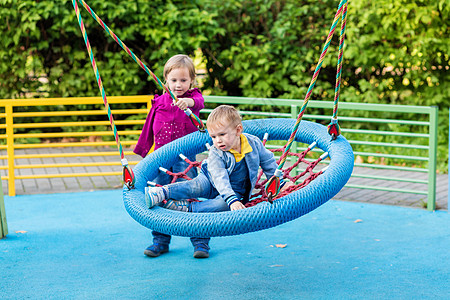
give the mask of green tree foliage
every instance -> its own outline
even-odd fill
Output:
[[[173,54],[183,52],[193,56],[197,48],[202,50],[207,76],[203,87],[216,93],[260,97],[303,98],[339,1],[286,0],[220,1],[209,0],[187,1],[107,1],[93,0],[88,3],[100,17],[157,75],[161,76],[163,63]],[[449,90],[445,84],[449,78],[449,7],[446,1],[422,1],[365,0],[350,3],[345,55],[343,100],[407,104],[439,105],[449,99]],[[37,92],[51,97],[97,95],[97,89],[89,58],[80,32],[71,1],[0,0],[0,14],[3,20],[0,54],[1,97],[8,98],[26,97]],[[155,92],[156,86],[120,47],[104,31],[86,11],[79,5],[95,57],[108,94],[134,94]],[[339,25],[320,75],[313,98],[329,99],[333,97]]]
[[[7,98],[28,97],[32,95],[56,97],[77,96],[97,96],[99,92],[91,65],[71,1],[0,0],[1,30],[3,34],[0,44],[0,97]],[[198,3],[181,1],[114,1],[92,0],[88,4],[122,41],[160,77],[165,60],[175,53],[186,53],[192,55],[210,35],[215,35],[218,25],[214,15],[200,10]],[[80,4],[80,10],[97,64],[106,90],[109,95],[154,93],[157,89],[155,84],[147,75],[96,22]]]
[[[351,85],[359,88],[352,100],[363,94],[369,102],[377,102],[401,104],[432,105],[447,104],[450,94],[447,84],[450,78],[449,66],[450,44],[448,37],[450,33],[448,23],[450,8],[447,1],[367,1],[352,3],[354,10],[359,13],[352,15],[349,32],[350,40],[348,44],[346,56],[351,60],[351,64],[356,67],[356,81]]]
[[[211,51],[223,67],[211,64],[211,68],[214,72],[213,76],[229,94],[253,97],[292,98],[303,98],[309,84],[314,66],[318,59],[322,44],[327,33],[337,7],[336,1],[275,1],[268,1],[229,1],[224,4],[216,1],[206,1],[208,10],[221,10],[223,26],[226,30],[225,36],[218,37],[210,43]],[[328,59],[322,73],[325,82],[336,76],[326,70]],[[318,90],[323,91],[322,85]],[[323,86],[330,87],[330,83]]]

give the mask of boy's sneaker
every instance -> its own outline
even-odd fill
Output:
[[[196,258],[208,258],[209,256],[209,250],[205,248],[200,246],[196,246],[194,249],[194,252],[193,257]]]
[[[160,204],[164,199],[165,201],[165,195],[162,187],[145,187],[145,199],[147,207],[151,208],[156,205]]]
[[[169,246],[167,245],[153,244],[144,250],[144,254],[150,257],[156,257],[160,256],[160,255],[168,252],[169,250]]]
[[[168,200],[163,206],[164,208],[174,210],[186,212],[190,211],[189,210],[189,208],[190,202],[186,200],[182,200],[178,201],[174,200]]]

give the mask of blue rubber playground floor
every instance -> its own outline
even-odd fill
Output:
[[[123,207],[121,190],[5,197],[5,201],[9,232],[8,236],[0,241],[0,299],[402,299],[450,299],[450,214],[446,211],[431,212],[420,209],[332,200],[310,213],[291,222],[266,230],[238,236],[215,238],[211,241],[211,255],[209,259],[198,260],[192,257],[193,250],[188,238],[174,236],[169,253],[157,258],[147,258],[142,252],[150,243],[150,231],[133,220]]]

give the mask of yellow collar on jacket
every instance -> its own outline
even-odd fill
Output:
[[[241,134],[240,137],[241,146],[241,150],[240,153],[234,150],[235,149],[230,149],[229,152],[233,154],[236,160],[236,162],[240,162],[245,156],[245,154],[246,154],[253,151],[252,147],[249,145],[247,137],[243,134]]]

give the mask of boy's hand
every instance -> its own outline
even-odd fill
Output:
[[[178,101],[174,104],[177,106],[182,110],[186,110],[188,107],[192,107],[194,104],[194,100],[190,98],[178,98]]]
[[[230,206],[231,211],[243,209],[245,209],[245,207],[240,201],[237,201],[233,202]]]

